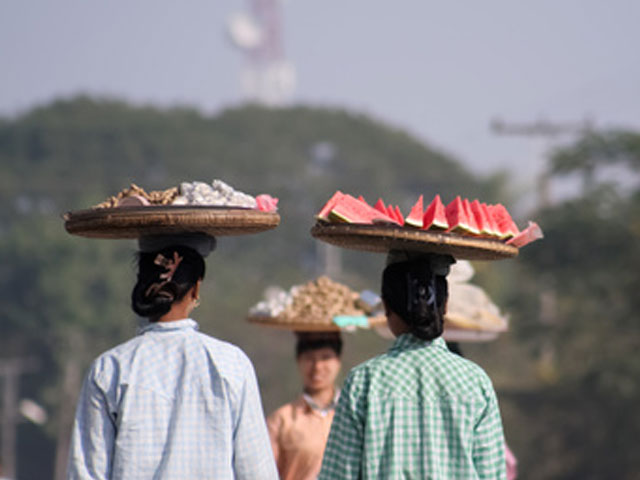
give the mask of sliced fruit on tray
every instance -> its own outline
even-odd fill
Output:
[[[538,239],[544,238],[542,231],[536,222],[529,221],[528,227],[515,236],[508,240],[506,243],[514,246],[520,248]]]
[[[462,200],[460,196],[458,196],[446,206],[445,211],[449,227],[448,231],[451,232],[463,234],[468,234],[473,233],[472,227]]]
[[[333,221],[362,224],[377,222],[388,223],[397,223],[397,221],[386,213],[381,212],[362,201],[348,194],[341,194],[333,203],[328,214],[328,220]],[[318,218],[324,219],[319,213]],[[327,209],[323,208],[321,214]]]
[[[504,206],[500,204],[488,205],[476,199],[472,201],[457,195],[448,205],[444,205],[438,193],[424,211],[424,195],[420,196],[405,218],[398,206],[387,205],[380,197],[374,206],[370,206],[361,195],[359,198],[337,191],[316,215],[317,219],[326,222],[337,222],[359,224],[378,224],[383,223],[410,228],[433,231],[441,231],[466,236],[482,237],[501,240],[518,247],[542,237],[542,231],[535,222],[530,222],[528,228],[521,232]]]
[[[404,223],[411,226],[418,228],[422,228],[424,224],[423,198],[423,195],[420,195],[419,200],[415,203],[410,212],[405,219]]]
[[[482,207],[482,206],[476,198],[470,205],[472,213],[474,217],[479,230],[480,235],[487,236],[495,236],[499,232],[496,232],[494,228],[494,224],[490,223],[487,213]]]
[[[489,212],[492,216],[496,224],[500,238],[505,239],[517,236],[520,230],[512,219],[506,208],[501,204],[497,204],[495,205],[489,205],[488,208]]]
[[[436,195],[424,213],[423,222],[423,229],[441,230],[445,230],[449,229],[449,225],[446,214],[445,207],[441,200],[440,195],[436,193]]]

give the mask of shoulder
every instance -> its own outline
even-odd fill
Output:
[[[248,356],[242,349],[235,345],[200,332],[195,332],[195,336],[199,345],[201,345],[206,353],[209,362],[217,368],[223,375],[226,374],[234,376],[239,376],[254,375],[254,368],[252,363]]]
[[[294,415],[293,411],[300,406],[300,399],[298,398],[279,407],[267,416],[267,423],[270,429],[276,428],[280,426],[288,420],[286,419],[291,419]]]
[[[294,410],[300,406],[301,398],[296,398],[296,399],[283,405],[282,405],[269,414],[268,418],[272,418],[285,417],[290,415]]]

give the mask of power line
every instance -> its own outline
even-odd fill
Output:
[[[554,122],[544,119],[540,119],[529,122],[508,122],[496,117],[490,123],[490,130],[497,135],[513,136],[540,137],[553,140],[561,136],[576,135],[585,135],[591,133],[595,129],[594,122],[590,117],[578,122]],[[538,207],[543,207],[547,206],[551,203],[550,192],[550,178],[548,166],[546,162],[542,171],[537,180]]]

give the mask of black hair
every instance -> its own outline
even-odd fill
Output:
[[[170,311],[172,304],[183,299],[187,292],[200,280],[204,278],[205,272],[205,263],[203,257],[194,249],[184,246],[169,246],[158,251],[152,252],[139,252],[137,256],[137,263],[138,267],[137,282],[133,289],[131,296],[131,303],[133,311],[139,315],[155,321]],[[166,261],[173,262],[180,257],[177,267],[170,278],[163,277],[171,270],[166,266]]]
[[[418,258],[409,261],[390,264],[385,268],[382,278],[382,297],[388,309],[398,315],[409,327],[412,334],[424,340],[431,340],[443,334],[444,318],[448,296],[448,284],[445,276],[436,274],[432,271],[430,260],[426,258]]]
[[[322,349],[323,348],[329,348],[333,350],[339,358],[342,352],[343,342],[339,334],[333,335],[303,335],[298,335],[298,338],[296,344],[296,358],[306,351]]]

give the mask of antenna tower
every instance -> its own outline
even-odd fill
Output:
[[[293,65],[285,59],[282,37],[281,6],[281,0],[249,0],[249,6],[250,14],[244,13],[233,14],[228,20],[227,27],[231,43],[244,54],[246,63],[241,74],[241,81],[243,92],[248,99],[269,106],[283,106],[291,100],[295,87],[295,71]]]

